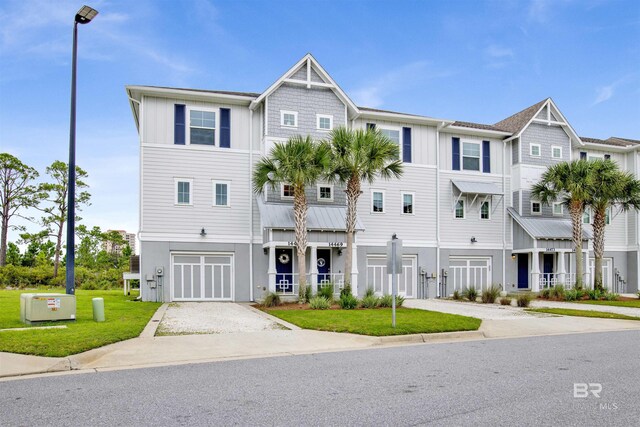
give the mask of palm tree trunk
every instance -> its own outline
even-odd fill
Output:
[[[360,183],[357,176],[352,175],[348,181],[346,191],[347,206],[346,225],[346,249],[344,281],[346,287],[351,285],[351,274],[353,262],[353,239],[355,231],[357,212],[357,202],[360,195]]]
[[[306,260],[307,238],[307,232],[306,221],[308,208],[305,194],[304,185],[294,187],[294,206],[295,228],[296,252],[298,260],[299,282],[299,303],[305,303],[306,285]]]
[[[583,283],[582,278],[583,272],[582,239],[582,226],[583,206],[581,201],[572,201],[570,207],[570,212],[572,223],[572,229],[573,241],[575,248],[576,254],[575,258],[576,264],[575,272],[576,270],[575,288],[583,288]]]
[[[594,289],[602,289],[603,285],[602,264],[604,252],[606,207],[604,208],[600,208],[594,209],[593,231],[594,245],[594,256],[595,260],[594,277]]]

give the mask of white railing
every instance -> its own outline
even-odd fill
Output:
[[[299,273],[277,273],[276,275],[275,291],[283,295],[299,295]]]
[[[333,285],[333,291],[334,295],[339,294],[344,287],[344,273],[319,273],[317,276],[317,291],[323,286],[329,285]]]
[[[566,290],[571,289],[575,286],[576,280],[576,273],[531,273],[531,283],[538,283],[540,290],[547,288],[551,288],[561,284]],[[583,288],[588,289],[592,287],[587,282],[587,274],[583,272]]]

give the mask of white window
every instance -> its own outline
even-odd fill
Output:
[[[213,181],[213,206],[222,206],[226,207],[230,206],[230,181]]]
[[[539,144],[530,144],[530,155],[534,157],[540,157],[541,155],[541,145]]]
[[[374,213],[384,213],[384,193],[385,192],[381,191],[372,190],[372,202],[371,211]]]
[[[400,129],[398,128],[384,128],[380,127],[378,128],[381,134],[385,136],[397,145],[398,145],[399,149],[399,154],[401,160],[402,158],[402,149],[400,133]]]
[[[405,214],[414,214],[414,193],[409,193],[403,192],[402,194],[401,192],[402,200],[402,213]]]
[[[298,113],[293,111],[285,111],[281,110],[281,124],[282,126],[291,127],[297,127],[298,125]]]
[[[294,195],[294,188],[292,185],[288,184],[281,184],[281,198],[284,199],[293,199]]]
[[[553,215],[561,216],[564,214],[563,209],[563,204],[559,202],[555,202],[557,203],[553,203]]]
[[[608,225],[610,224],[611,218],[611,207],[610,207],[606,209],[605,214],[605,224]]]
[[[588,160],[604,160],[604,155],[602,154],[588,153]]]
[[[329,185],[318,185],[317,188],[317,197],[319,201],[333,201],[333,186]]]
[[[583,224],[590,224],[591,222],[591,212],[588,208],[584,210],[583,215]]]
[[[555,159],[562,159],[562,147],[558,146],[552,146],[552,158]]]
[[[317,129],[322,130],[332,130],[333,128],[333,116],[329,115],[324,115],[318,114],[317,117]]]
[[[480,167],[481,147],[479,143],[469,142],[463,142],[462,159],[462,166],[463,170],[480,171]]]
[[[464,200],[461,199],[456,202],[455,209],[455,218],[458,219],[464,219],[465,217],[465,213]]]
[[[531,201],[531,214],[534,215],[541,215],[542,211],[541,210],[541,202]]]
[[[212,111],[189,109],[189,124],[190,128],[189,135],[189,143],[193,145],[206,145],[215,146],[216,113]]]
[[[488,201],[483,201],[480,208],[480,219],[487,220],[491,219],[490,218],[490,202]]]
[[[174,201],[176,205],[193,205],[192,195],[193,179],[187,178],[174,178],[175,190],[175,201]]]

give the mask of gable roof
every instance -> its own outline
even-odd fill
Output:
[[[515,135],[520,133],[538,113],[544,105],[551,98],[547,98],[539,102],[493,125],[497,128],[510,132]]]
[[[584,137],[580,137],[583,142],[588,143],[599,144],[620,147],[629,147],[636,146],[640,145],[640,141],[631,139],[616,137],[609,137],[608,139],[604,140],[596,138]]]
[[[495,131],[497,132],[512,133],[494,125],[481,124],[477,123],[461,121],[456,121],[450,126],[469,128],[473,129],[486,130]]]
[[[326,71],[310,53],[308,53],[288,70],[256,99],[251,103],[250,108],[254,109],[267,97],[293,76],[302,66],[306,64],[307,68],[313,66],[320,77],[329,83],[322,83],[321,86],[330,88],[342,102],[346,105],[353,115],[359,114],[359,109],[340,87],[336,83]],[[320,84],[320,83],[310,81],[306,83],[311,86]]]

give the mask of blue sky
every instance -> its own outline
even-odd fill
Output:
[[[545,98],[551,96],[579,135],[601,138],[616,136],[640,139],[640,4],[637,0],[389,1],[258,1],[157,0],[113,1],[100,0],[87,3],[101,12],[93,22],[79,28],[79,50],[77,163],[90,174],[92,205],[82,212],[85,225],[138,231],[138,139],[123,86],[133,84],[261,92],[306,53],[310,51],[357,104],[455,120],[494,123]],[[82,1],[1,0],[0,5],[0,150],[12,153],[41,171],[54,160],[67,160],[72,21]]]

